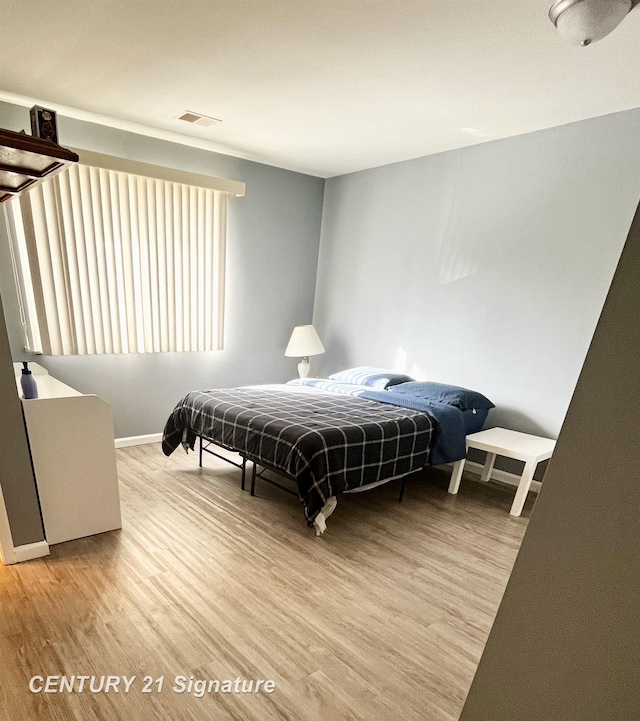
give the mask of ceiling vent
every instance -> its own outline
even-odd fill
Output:
[[[190,111],[186,111],[176,118],[188,123],[205,127],[209,127],[221,122],[223,122],[219,119]]]

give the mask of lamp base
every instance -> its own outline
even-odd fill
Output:
[[[300,379],[301,378],[307,378],[309,374],[310,370],[310,364],[308,358],[304,357],[297,366]]]

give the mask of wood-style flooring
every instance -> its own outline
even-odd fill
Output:
[[[257,498],[239,490],[239,470],[210,456],[199,470],[196,455],[177,451],[167,460],[157,444],[118,450],[124,529],[54,546],[49,557],[0,569],[0,718],[12,721],[262,720],[455,721],[460,712],[525,530],[533,499],[529,499],[522,518],[509,516],[514,490],[466,480],[457,496],[447,495],[448,474],[436,469],[418,473],[409,480],[403,503],[397,503],[398,481],[365,493],[342,496],[322,538],[306,527],[298,499],[258,481]],[[130,693],[32,694],[27,685],[33,675],[137,675]],[[175,675],[205,679],[272,679],[277,684],[273,694],[211,694],[200,698],[172,691]],[[143,676],[166,677],[161,693],[141,694]]]

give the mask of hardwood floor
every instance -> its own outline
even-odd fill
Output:
[[[433,469],[410,478],[403,503],[397,503],[398,481],[365,493],[342,496],[325,535],[318,539],[306,525],[297,499],[258,481],[257,498],[239,489],[239,470],[209,456],[200,470],[195,455],[178,451],[167,460],[157,444],[118,450],[124,530],[53,546],[50,557],[0,569],[0,706],[11,721],[50,720],[100,721],[258,719],[389,721],[452,721],[458,718],[523,535],[533,500],[529,500],[520,519],[508,515],[514,491],[478,483],[463,483],[458,497],[446,494],[448,474]],[[33,675],[137,676],[129,693],[30,693],[28,683]],[[277,684],[274,693],[212,693],[199,698],[171,690],[177,675],[202,679],[272,679]],[[161,693],[141,693],[143,676],[166,677]]]

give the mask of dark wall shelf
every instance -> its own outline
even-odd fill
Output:
[[[8,130],[0,129],[0,204],[30,189],[43,180],[63,170],[71,164],[78,162],[78,154],[62,147],[51,141]]]

